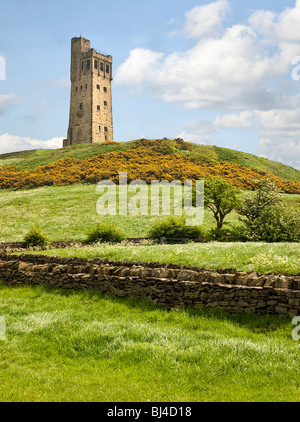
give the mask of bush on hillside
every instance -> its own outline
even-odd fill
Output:
[[[42,246],[46,246],[49,244],[49,240],[46,234],[43,233],[41,229],[38,225],[35,225],[31,227],[31,228],[26,234],[24,237],[24,242],[27,248],[28,247]]]
[[[121,242],[126,239],[126,237],[122,230],[114,224],[106,223],[98,223],[90,232],[87,238],[88,242],[95,243],[100,242],[117,243]]]
[[[244,234],[248,241],[262,241],[270,243],[283,242],[300,242],[300,212],[288,210],[282,205],[280,206],[272,206],[265,209],[255,220],[245,220]]]
[[[228,224],[228,226],[224,227],[220,230],[215,229],[211,229],[208,234],[208,238],[210,241],[227,242],[245,242],[247,241],[247,237],[245,233],[245,228],[242,226],[240,226]]]
[[[244,234],[247,240],[254,241],[277,242],[300,242],[300,211],[288,209],[283,203],[282,197],[277,189],[275,184],[270,179],[265,180],[256,182],[257,187],[254,194],[247,194],[244,199],[239,211],[241,215],[241,220],[244,225]]]
[[[179,239],[184,239],[193,240],[202,239],[205,235],[205,234],[202,228],[198,226],[196,227],[190,227],[186,225],[186,218],[182,217],[170,216],[163,220],[164,221],[159,220],[153,224],[149,232],[149,237],[152,239],[158,240],[162,238]]]

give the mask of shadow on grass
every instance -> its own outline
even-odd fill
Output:
[[[202,307],[194,309],[183,308],[169,311],[163,307],[153,304],[146,299],[140,299],[132,297],[118,297],[111,293],[104,292],[94,289],[86,290],[58,289],[45,285],[38,286],[30,286],[36,292],[30,299],[34,300],[38,298],[44,293],[68,297],[76,295],[84,296],[84,302],[87,306],[89,302],[106,301],[121,305],[125,308],[144,312],[150,314],[159,311],[170,317],[170,323],[173,315],[175,317],[181,313],[197,322],[197,319],[205,318],[207,320],[225,322],[229,322],[238,327],[243,327],[254,333],[260,333],[264,334],[270,332],[286,328],[290,330],[291,326],[291,319],[273,315],[261,315],[246,313],[233,313],[220,309],[215,308],[211,309]],[[13,288],[21,288],[25,286],[17,286]],[[2,282],[0,285],[5,286]]]

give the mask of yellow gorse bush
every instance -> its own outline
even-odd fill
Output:
[[[246,167],[229,161],[205,163],[198,163],[179,153],[164,154],[147,145],[142,145],[127,151],[119,151],[107,153],[81,160],[70,158],[61,159],[51,164],[41,166],[32,171],[23,170],[19,171],[16,166],[8,166],[0,168],[0,189],[9,188],[15,189],[30,188],[48,185],[54,185],[58,186],[82,182],[94,183],[107,179],[118,182],[120,172],[127,172],[128,182],[135,180],[142,180],[149,183],[153,180],[178,180],[182,181],[187,180],[199,180],[211,177],[221,177],[239,189],[251,190],[255,187],[254,180],[263,179],[267,177],[275,182],[278,188],[287,193],[300,194],[300,182],[284,180],[272,174],[250,167]]]

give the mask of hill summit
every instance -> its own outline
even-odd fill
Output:
[[[119,172],[128,172],[128,181],[140,179],[149,183],[153,180],[197,180],[212,177],[220,177],[228,181],[235,186],[242,189],[250,189],[254,186],[253,180],[269,177],[276,182],[279,188],[288,193],[300,193],[300,171],[286,165],[247,153],[215,146],[201,145],[186,142],[181,139],[172,140],[166,138],[154,140],[143,139],[126,142],[112,142],[101,144],[82,144],[54,150],[32,150],[0,155],[0,187],[17,189],[35,187],[45,185],[61,185],[73,183],[95,183],[106,178],[117,182]]]

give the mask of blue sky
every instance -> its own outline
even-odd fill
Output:
[[[83,2],[67,0],[47,2],[43,0],[12,0],[2,2],[0,21],[0,67],[6,64],[6,80],[0,80],[0,153],[26,149],[59,147],[67,133],[70,95],[69,75],[71,38],[80,35],[90,40],[93,48],[113,56],[113,100],[114,140],[119,142],[142,138],[181,137],[188,141],[227,147],[257,154],[300,168],[300,83],[297,65],[300,61],[300,1],[292,0],[253,1],[227,0],[206,1],[186,0],[112,0],[108,2],[87,0]]]

